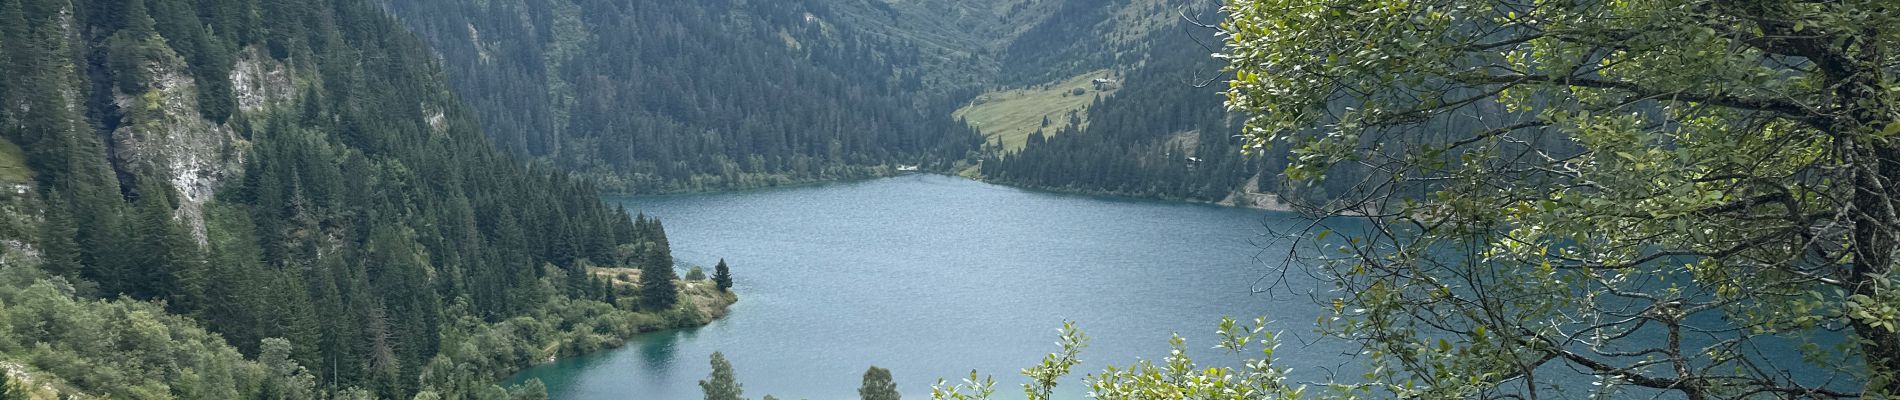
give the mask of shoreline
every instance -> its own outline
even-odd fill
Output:
[[[800,187],[871,180],[920,173],[933,173],[929,171],[900,171],[893,165],[862,167],[837,176],[825,177],[797,177],[778,175],[766,176],[760,178],[772,180],[771,182],[748,185],[724,185],[693,189],[666,189],[645,192],[610,189],[603,186],[599,193],[604,197],[663,196],[709,194]],[[581,174],[581,177],[599,182],[596,177]]]
[[[642,335],[676,330],[701,328],[719,320],[730,314],[730,307],[738,301],[738,295],[730,290],[721,292],[714,288],[710,281],[690,281],[680,280],[681,301],[692,305],[692,312],[701,317],[678,324],[654,326],[649,329],[638,329],[626,335],[613,335],[610,340],[599,343],[598,347],[579,352],[569,352],[577,337],[541,344],[546,354],[525,365],[496,372],[494,384],[505,388],[519,386],[520,382],[512,383],[512,378],[528,370],[554,363],[563,359],[584,356],[622,348],[633,339]],[[628,312],[627,317],[640,318],[665,318],[668,313]]]
[[[946,176],[961,178],[983,183],[1031,191],[1062,194],[1096,196],[1130,200],[1142,200],[1184,204],[1193,204],[1277,212],[1298,213],[1298,210],[1283,202],[1275,194],[1258,192],[1232,193],[1220,200],[1207,200],[1162,196],[1132,194],[1100,190],[1071,188],[1067,187],[1038,187],[1021,185],[976,177],[946,174]]]
[[[739,187],[704,190],[674,191],[651,193],[629,193],[611,192],[601,194],[606,199],[622,199],[642,197],[662,197],[708,195],[766,190],[788,189],[838,184],[846,184],[918,174],[928,174],[956,178],[1017,189],[1059,194],[1097,196],[1129,200],[1146,200],[1172,203],[1205,205],[1278,212],[1298,212],[1300,211],[1282,201],[1276,194],[1259,192],[1232,193],[1222,200],[1204,200],[1162,196],[1140,195],[1099,190],[1024,186],[1011,183],[958,174],[953,171],[905,171],[864,177],[848,178],[803,180],[792,183],[776,185]]]

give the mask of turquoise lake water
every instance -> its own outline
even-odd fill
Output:
[[[957,382],[973,369],[996,377],[999,399],[1021,398],[1019,371],[1054,350],[1058,327],[1072,320],[1093,339],[1074,375],[1059,388],[1060,398],[1083,399],[1081,375],[1168,355],[1171,333],[1187,337],[1189,354],[1205,364],[1234,366],[1238,358],[1211,349],[1220,318],[1266,316],[1285,337],[1276,355],[1300,382],[1323,381],[1334,374],[1355,382],[1362,365],[1350,356],[1355,348],[1314,335],[1314,321],[1324,309],[1314,299],[1332,297],[1329,286],[1298,271],[1279,273],[1286,242],[1272,240],[1271,232],[1289,233],[1312,222],[1288,213],[1202,205],[1045,193],[934,175],[913,175],[868,181],[729,193],[608,199],[664,220],[678,261],[709,266],[722,257],[733,265],[739,301],[725,318],[701,328],[641,335],[621,348],[538,366],[507,379],[509,384],[540,378],[555,399],[699,399],[711,352],[721,351],[731,360],[749,398],[855,400],[864,370],[872,364],[892,370],[905,399],[927,399],[930,385],[943,377]],[[1783,366],[1800,365],[1797,340],[1761,340],[1757,356]],[[1553,363],[1538,372],[1563,387],[1588,391],[1593,381]],[[1853,383],[1809,367],[1788,371],[1801,381],[1851,390]],[[1623,395],[1647,398],[1680,398],[1676,395],[1634,390]],[[1707,326],[1722,325],[1708,314]],[[1823,344],[1840,343],[1836,334]]]
[[[740,300],[727,317],[703,328],[643,335],[622,348],[539,366],[510,378],[510,383],[540,378],[556,399],[693,399],[701,396],[697,382],[709,373],[708,355],[720,350],[732,361],[748,396],[819,400],[856,398],[863,371],[872,364],[892,370],[905,398],[923,399],[937,378],[961,379],[974,369],[997,378],[999,394],[1020,398],[1020,371],[1055,349],[1057,328],[1072,320],[1093,339],[1065,393],[1078,393],[1081,374],[1167,355],[1170,334],[1182,333],[1196,357],[1227,365],[1232,358],[1211,349],[1219,318],[1265,316],[1280,322],[1290,341],[1280,351],[1286,365],[1317,375],[1348,362],[1338,345],[1313,344],[1312,323],[1322,309],[1302,293],[1320,286],[1296,273],[1270,293],[1254,293],[1278,280],[1277,259],[1286,249],[1268,246],[1268,226],[1304,223],[1291,214],[1236,208],[1045,193],[934,175],[911,175],[870,181],[729,193],[608,199],[665,220],[676,257],[682,263],[710,265],[722,257],[733,265]]]

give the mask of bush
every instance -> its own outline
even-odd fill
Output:
[[[703,281],[707,279],[707,277],[701,266],[695,266],[689,270],[684,279],[690,281]]]
[[[188,318],[168,313],[158,304],[127,299],[98,300],[79,297],[64,278],[46,276],[31,265],[0,256],[0,305],[0,339],[13,361],[81,391],[113,398],[258,398],[277,393],[286,398],[306,397],[315,390],[313,376],[289,357],[289,342],[279,339],[264,340],[265,354],[257,361],[247,359],[220,336],[207,331]]]

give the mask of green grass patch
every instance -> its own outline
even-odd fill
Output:
[[[29,182],[32,178],[32,172],[27,166],[25,153],[21,147],[3,138],[0,138],[0,183],[7,184],[16,184]]]
[[[993,91],[979,96],[969,104],[956,111],[952,116],[964,119],[979,129],[992,141],[1001,138],[1006,149],[1012,151],[1019,150],[1024,146],[1029,135],[1038,129],[1043,129],[1046,135],[1053,135],[1068,122],[1069,113],[1074,110],[1086,127],[1087,119],[1087,108],[1096,96],[1109,96],[1123,84],[1110,70],[1098,70],[1053,83],[1029,87]],[[1116,81],[1098,91],[1093,81],[1098,78]],[[1045,118],[1052,123],[1045,129],[1042,124]]]

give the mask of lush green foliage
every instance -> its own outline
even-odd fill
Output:
[[[1213,347],[1237,359],[1239,367],[1203,367],[1187,356],[1186,340],[1176,335],[1171,341],[1173,351],[1159,364],[1145,360],[1126,367],[1106,366],[1102,372],[1084,377],[1088,398],[1116,400],[1190,399],[1199,400],[1259,400],[1316,397],[1344,399],[1370,397],[1369,385],[1335,385],[1325,394],[1309,394],[1306,387],[1288,383],[1288,369],[1274,366],[1275,352],[1279,345],[1278,333],[1267,331],[1264,317],[1246,325],[1227,317],[1219,325],[1220,342]],[[1081,363],[1080,354],[1088,345],[1089,338],[1071,322],[1062,326],[1057,342],[1061,349],[1045,356],[1041,362],[1020,372],[1027,380],[1022,386],[1026,399],[1049,400],[1055,397],[1055,389]],[[989,400],[995,395],[996,380],[973,372],[957,384],[941,379],[932,386],[931,398],[937,400]],[[730,365],[720,352],[712,355],[713,371],[711,381],[700,381],[709,399],[735,400],[741,398]],[[866,372],[859,392],[862,399],[894,400],[900,398],[888,370],[872,366]],[[1259,345],[1259,356],[1248,356]]]
[[[24,400],[28,399],[25,389],[19,384],[14,383],[11,373],[0,373],[0,400]]]
[[[1900,15],[1890,0],[1754,1],[1525,2],[1484,0],[1238,0],[1228,2],[1229,107],[1251,114],[1245,133],[1251,148],[1283,147],[1297,156],[1286,174],[1297,179],[1319,179],[1338,165],[1369,165],[1381,171],[1322,211],[1369,214],[1367,231],[1354,231],[1340,258],[1317,260],[1313,272],[1337,282],[1332,318],[1321,319],[1327,331],[1362,343],[1378,372],[1369,377],[1396,396],[1682,396],[1686,398],[1891,396],[1900,370],[1900,290],[1893,272],[1900,235],[1895,215],[1900,99]],[[1582,372],[1595,386],[1558,388],[1555,370]],[[1765,354],[1802,354],[1799,361],[1761,357]]]
[[[77,295],[65,278],[44,274],[28,259],[13,255],[0,256],[0,330],[0,356],[11,365],[25,365],[33,367],[20,373],[33,379],[12,379],[5,391],[7,398],[24,399],[29,386],[51,386],[110,398],[227,398],[302,399],[317,398],[314,375],[288,357],[291,344],[282,340],[268,340],[254,362],[247,359],[218,336],[199,327],[193,320],[168,313],[157,304],[129,299],[98,300]]]
[[[662,226],[601,204],[591,185],[545,168],[529,167],[491,148],[467,111],[456,103],[427,50],[374,5],[358,0],[144,0],[114,1],[0,0],[0,47],[6,72],[0,83],[0,136],[23,147],[31,178],[28,199],[7,198],[7,207],[42,216],[30,230],[9,226],[5,239],[36,251],[50,283],[19,282],[31,295],[31,308],[9,306],[7,312],[55,307],[67,312],[19,320],[17,340],[0,354],[69,384],[66,390],[122,397],[244,398],[405,397],[425,393],[452,398],[532,398],[533,388],[509,392],[488,384],[501,374],[553,355],[601,348],[637,332],[704,322],[705,311],[681,307]],[[653,267],[645,307],[618,300],[634,291],[588,274],[590,264]],[[302,392],[263,392],[270,381],[239,353],[266,363],[305,365],[312,384]],[[464,340],[481,340],[557,351],[527,359],[464,350]],[[155,145],[148,136],[227,135],[229,139],[202,147]],[[230,81],[238,64],[279,68],[282,82],[252,75],[242,88]],[[230,160],[230,165],[179,174],[173,166],[193,160]],[[215,197],[201,187],[172,187],[221,179]],[[145,321],[151,323],[98,327],[96,321]],[[127,349],[125,361],[105,356],[115,346]],[[146,342],[122,344],[95,335],[112,335]],[[51,323],[86,329],[44,331]],[[238,88],[253,100],[238,108]]]
[[[635,312],[597,300],[572,299],[562,296],[552,296],[538,310],[494,324],[464,313],[464,305],[451,306],[449,312],[457,315],[442,331],[443,350],[422,369],[420,378],[428,392],[446,399],[531,395],[539,392],[530,388],[515,388],[512,395],[492,383],[506,375],[553,358],[580,355],[620,346],[632,335],[660,330],[703,325],[712,318],[705,310],[685,306],[664,310]],[[702,290],[687,292],[685,296],[703,298],[705,303],[721,307],[736,300],[731,294]],[[540,285],[550,292],[566,282],[555,273],[541,280]]]
[[[1092,374],[1085,378],[1090,398],[1113,400],[1189,399],[1200,400],[1246,400],[1295,399],[1307,397],[1306,387],[1288,384],[1286,369],[1273,366],[1274,352],[1279,344],[1276,333],[1265,330],[1266,320],[1260,319],[1245,325],[1229,318],[1223,320],[1217,333],[1222,338],[1215,348],[1235,357],[1243,367],[1202,367],[1186,355],[1185,340],[1177,335],[1171,341],[1173,350],[1160,366],[1145,360],[1124,368],[1111,365],[1098,374]],[[1079,363],[1078,355],[1087,345],[1087,337],[1071,323],[1066,323],[1058,340],[1061,351],[1048,354],[1040,364],[1023,370],[1022,374],[1031,380],[1023,385],[1027,399],[1049,400],[1058,382],[1070,374],[1073,367]],[[973,371],[963,382],[953,384],[940,379],[932,389],[932,398],[936,400],[989,400],[994,393],[994,378],[978,378],[977,372]],[[1363,389],[1343,386],[1329,397],[1352,398],[1365,393]],[[1259,358],[1246,355],[1256,344],[1262,348]]]

